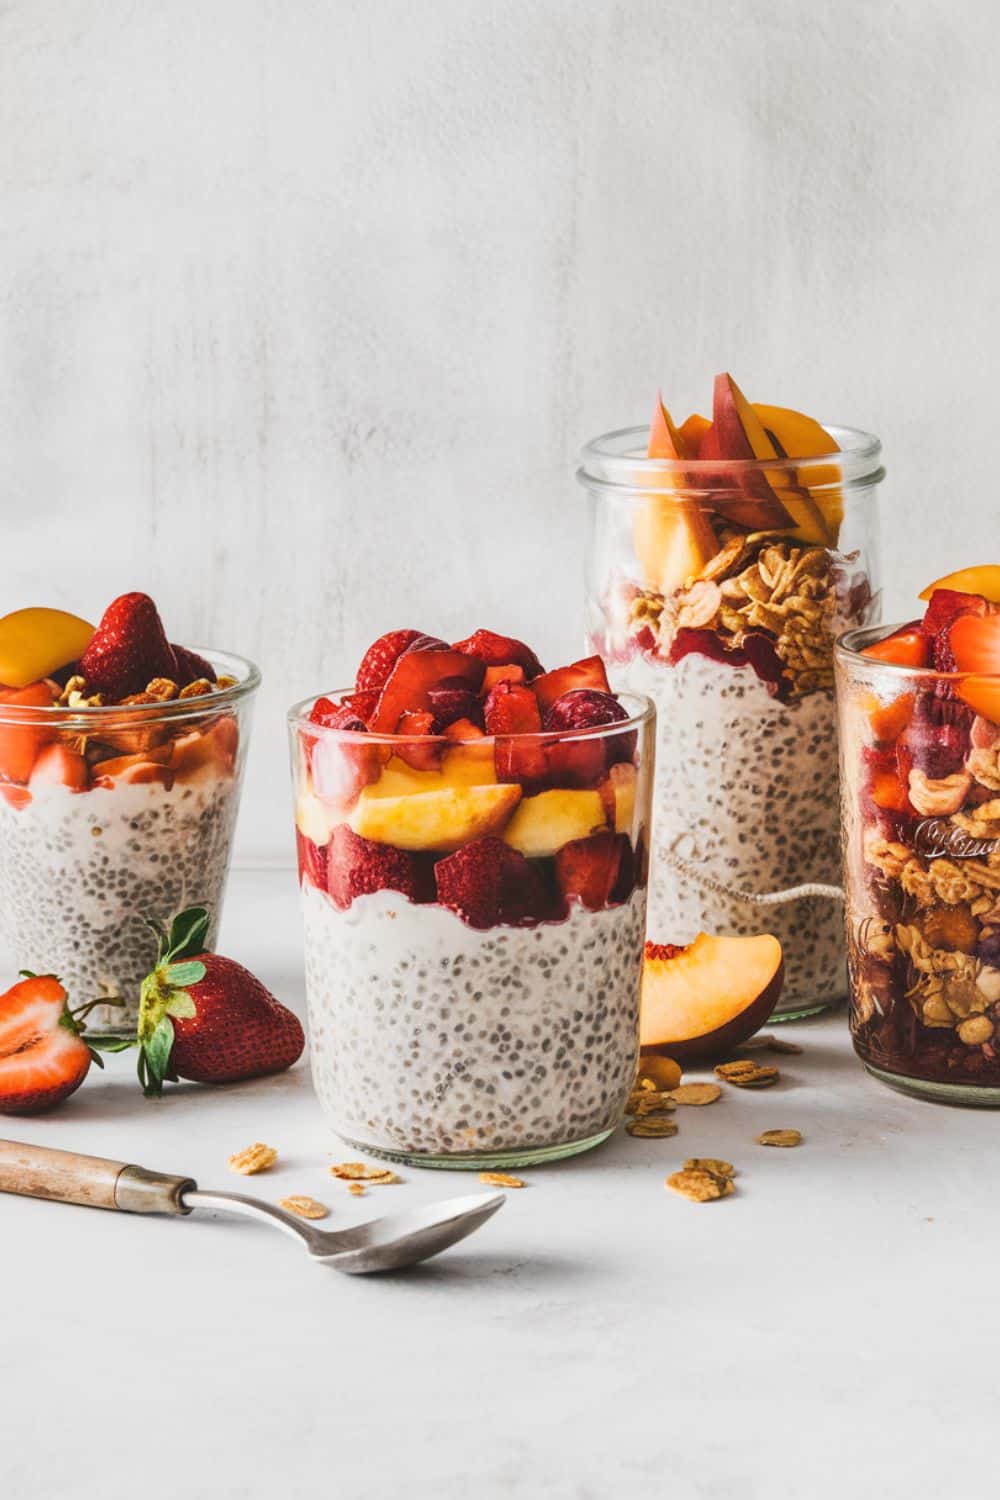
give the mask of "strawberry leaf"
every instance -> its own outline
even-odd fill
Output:
[[[140,1077],[143,1081],[144,1093],[148,1096],[161,1094],[163,1079],[168,1076],[170,1056],[174,1039],[173,1024],[167,1016],[163,1014],[143,1047],[140,1065]]]
[[[170,986],[183,990],[188,986],[198,983],[205,977],[206,969],[203,963],[192,961],[173,963],[166,968],[166,979]]]
[[[180,913],[174,920],[171,926],[167,949],[163,956],[166,961],[171,962],[194,957],[204,950],[208,932],[209,918],[207,910],[202,907],[191,907]]]
[[[193,998],[186,990],[178,989],[172,992],[165,1009],[165,1015],[180,1018],[191,1018],[197,1015],[197,1011]]]
[[[118,1053],[128,1050],[137,1045],[137,1039],[133,1037],[105,1037],[99,1036],[86,1036],[86,1043],[92,1052],[97,1051],[109,1053]]]

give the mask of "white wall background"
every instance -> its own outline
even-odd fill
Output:
[[[95,616],[114,593],[141,587],[156,595],[173,638],[231,647],[257,658],[266,674],[241,837],[244,856],[291,856],[282,710],[297,697],[347,678],[372,635],[404,623],[453,637],[482,623],[525,636],[554,659],[579,645],[581,536],[572,470],[579,442],[601,430],[644,419],[659,382],[680,410],[705,402],[714,371],[728,367],[754,395],[880,431],[887,447],[885,553],[889,610],[900,611],[928,574],[1000,551],[996,493],[1000,92],[1000,8],[988,0],[422,0],[5,0],[0,10],[0,490],[4,526],[0,608],[49,601]]]

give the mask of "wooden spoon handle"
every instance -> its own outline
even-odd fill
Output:
[[[196,1186],[191,1179],[152,1172],[121,1162],[22,1143],[0,1140],[0,1191],[39,1198],[100,1208],[133,1212],[188,1213],[182,1198],[183,1190]]]

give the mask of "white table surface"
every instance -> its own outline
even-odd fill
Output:
[[[529,1182],[477,1236],[421,1269],[391,1278],[348,1278],[314,1265],[283,1235],[232,1218],[147,1219],[0,1196],[0,1496],[7,1497],[259,1497],[531,1496],[586,1500],[629,1494],[707,1497],[947,1496],[995,1487],[996,1360],[1000,1315],[994,1271],[1000,1204],[992,1195],[996,1122],[992,1114],[909,1102],[867,1079],[852,1056],[842,1015],[784,1030],[805,1046],[803,1057],[778,1058],[783,1081],[764,1094],[727,1090],[718,1105],[681,1111],[676,1139],[636,1141],[621,1134],[589,1157],[524,1173]],[[478,1186],[473,1175],[404,1170],[405,1184],[354,1200],[324,1169],[350,1153],[323,1126],[304,1063],[277,1079],[220,1090],[175,1086],[161,1103],[143,1101],[125,1054],[49,1118],[1,1121],[5,1135],[195,1175],[203,1186],[247,1187],[226,1169],[229,1153],[259,1138],[281,1150],[280,1166],[252,1183],[267,1198],[303,1191],[335,1205],[328,1227]],[[234,876],[221,944],[299,1010],[303,999],[297,895],[291,874],[242,872]],[[663,1178],[689,1155],[723,1155],[741,1168],[735,1197],[695,1206],[664,1190]],[[807,1139],[795,1152],[758,1148],[753,1137],[770,1126],[797,1126]]]

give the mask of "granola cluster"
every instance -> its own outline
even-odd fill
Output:
[[[668,596],[647,591],[636,591],[629,605],[629,633],[661,657],[669,657],[681,631],[711,631],[724,652],[740,653],[750,636],[763,637],[772,644],[789,698],[833,688],[831,644],[839,623],[856,615],[862,601],[848,597],[842,568],[831,552],[822,546],[799,544],[783,535],[743,532],[729,535],[721,549],[685,587]]]

